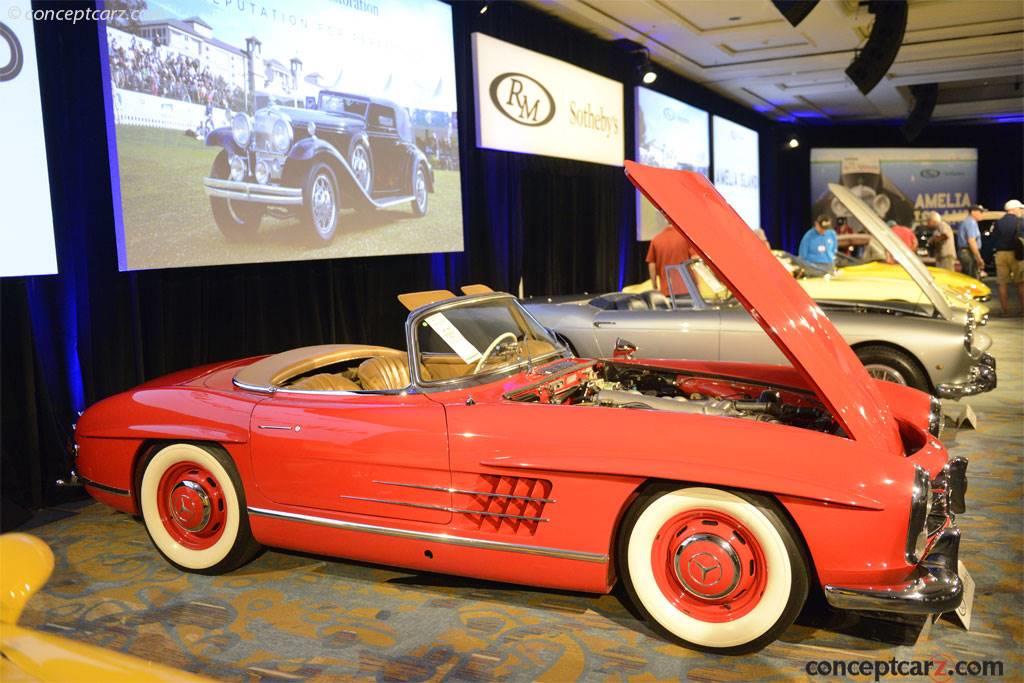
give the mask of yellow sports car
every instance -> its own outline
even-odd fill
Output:
[[[840,254],[837,258],[837,270],[860,277],[883,279],[893,279],[909,280],[908,272],[898,264],[890,264],[883,261],[861,261]],[[989,287],[979,280],[959,272],[933,267],[927,267],[928,272],[936,282],[941,286],[958,293],[966,294],[979,301],[988,301],[992,295]]]
[[[134,683],[138,681],[177,683],[213,683],[210,679],[160,665],[130,656],[19,626],[17,622],[26,603],[46,582],[54,568],[54,556],[47,544],[37,537],[20,533],[0,535],[0,560],[4,568],[0,576],[0,682],[29,682],[102,681],[106,683]]]
[[[931,303],[926,291],[914,280],[902,266],[882,263],[859,266],[830,269],[819,264],[808,263],[787,252],[772,250],[776,256],[785,267],[797,277],[801,286],[814,300],[831,301],[892,302],[903,301],[926,306]],[[978,321],[986,319],[990,308],[973,297],[972,291],[953,287],[935,278],[930,278],[932,284],[954,310],[965,311],[970,310]],[[892,267],[903,273],[903,278],[891,272]]]

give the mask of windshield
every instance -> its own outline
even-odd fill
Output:
[[[693,258],[681,264],[665,267],[670,293],[670,298],[674,308],[701,308],[711,306],[734,305],[738,304],[730,290],[700,258]]]
[[[326,112],[342,115],[353,115],[365,119],[369,102],[364,98],[334,93],[320,92],[319,109]]]
[[[506,372],[525,364],[568,354],[563,346],[510,296],[500,295],[466,299],[454,303],[448,302],[435,306],[416,318],[413,331],[419,370],[423,383],[447,382],[476,376]]]
[[[791,253],[779,250],[773,250],[772,252],[779,260],[785,268],[797,278],[806,277],[823,277],[833,273],[835,269],[826,264],[814,263],[806,261]]]

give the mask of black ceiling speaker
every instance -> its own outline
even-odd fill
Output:
[[[908,142],[913,142],[920,134],[930,121],[937,99],[939,87],[937,83],[913,85],[910,90],[914,100],[914,106],[901,128],[902,132]]]
[[[801,23],[814,8],[818,3],[819,0],[773,0],[773,4],[787,20],[794,27]]]
[[[901,45],[905,33],[908,16],[907,0],[872,0],[867,3],[868,11],[876,16],[870,34],[866,43],[845,71],[847,75],[863,94],[868,94],[884,76],[894,61]]]

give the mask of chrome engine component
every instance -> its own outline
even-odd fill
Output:
[[[650,396],[634,391],[602,389],[597,392],[594,400],[597,405],[631,408],[642,408],[694,414],[751,418],[761,420],[769,420],[773,419],[769,412],[771,404],[766,402],[752,401],[736,401],[712,398],[697,400],[688,400],[683,397],[664,397]]]

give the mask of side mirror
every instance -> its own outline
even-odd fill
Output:
[[[617,360],[631,360],[638,347],[631,342],[620,337],[616,339],[616,341],[613,353],[613,358]]]

